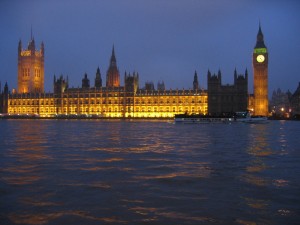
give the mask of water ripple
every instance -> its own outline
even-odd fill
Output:
[[[4,224],[48,225],[57,224],[75,225],[82,224],[175,224],[292,224],[300,219],[299,175],[300,169],[299,134],[300,128],[298,123],[273,121],[267,124],[234,124],[178,125],[161,121],[126,121],[36,120],[0,120],[0,221]]]

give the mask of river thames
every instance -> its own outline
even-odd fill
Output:
[[[271,121],[266,124],[244,124],[240,123],[224,124],[179,125],[164,121],[80,120],[0,120],[0,224],[45,225],[63,224],[67,225],[130,224],[243,224],[300,224],[300,123],[296,121]]]

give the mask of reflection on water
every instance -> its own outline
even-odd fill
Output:
[[[258,186],[267,186],[270,181],[263,175],[264,171],[269,169],[265,162],[268,158],[272,153],[272,149],[268,139],[269,132],[267,131],[268,127],[261,124],[251,124],[252,128],[248,134],[249,140],[250,138],[250,143],[247,150],[248,154],[253,157],[249,158],[248,166],[246,168],[247,173],[244,176],[244,181],[250,184]],[[248,204],[251,206],[252,204]]]
[[[251,141],[251,145],[249,147],[248,152],[256,157],[264,156],[268,156],[272,154],[272,151],[271,147],[272,143],[269,142],[268,137],[270,131],[268,131],[269,126],[265,126],[261,124],[252,124],[252,128],[248,135]]]
[[[192,125],[177,125],[161,121],[114,121],[14,120],[0,120],[1,141],[0,160],[0,224],[73,224],[229,224],[294,224],[300,220],[299,173],[300,171],[299,135],[299,123],[273,121],[267,124],[218,124]]]

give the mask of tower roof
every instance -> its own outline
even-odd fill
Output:
[[[115,53],[114,49],[114,45],[113,45],[111,58],[110,61],[111,65],[113,62],[115,65],[116,61]]]
[[[262,24],[259,24],[259,28],[257,36],[257,40],[256,43],[255,48],[267,48],[264,43],[264,36],[262,32],[261,25]]]
[[[197,71],[195,69],[194,78],[198,78]]]
[[[292,96],[300,96],[300,83],[299,81],[298,86],[296,90],[293,94]]]

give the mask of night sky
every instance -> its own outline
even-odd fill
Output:
[[[10,89],[17,88],[17,47],[20,39],[25,49],[31,37],[31,27],[38,50],[42,41],[45,45],[45,92],[53,92],[53,75],[69,75],[70,88],[81,86],[81,80],[86,72],[93,87],[96,70],[99,65],[104,85],[113,45],[115,46],[115,51],[121,78],[121,85],[124,85],[124,72],[138,72],[140,76],[140,88],[147,81],[152,81],[156,85],[159,80],[163,80],[167,89],[187,89],[192,88],[193,76],[196,69],[201,88],[207,89],[207,69],[216,74],[220,68],[222,75],[222,84],[233,84],[233,75],[235,67],[238,73],[243,73],[248,67],[249,77],[249,92],[253,94],[253,83],[252,54],[255,43],[260,21],[265,40],[269,53],[269,95],[277,88],[294,92],[300,80],[300,1],[224,0],[101,0],[54,0],[50,1],[42,0],[28,0],[24,1],[2,0],[0,4],[0,25],[1,31],[0,54],[0,80],[3,84],[7,81]]]

